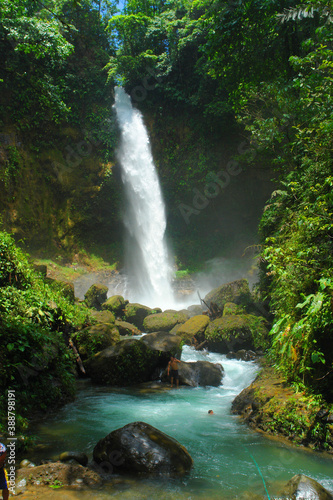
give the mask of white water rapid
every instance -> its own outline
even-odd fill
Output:
[[[152,307],[158,306],[166,308],[172,306],[174,302],[171,284],[172,269],[165,240],[166,220],[165,209],[161,189],[152,156],[148,135],[140,112],[133,108],[129,97],[121,87],[115,87],[115,103],[114,107],[121,133],[121,144],[118,152],[118,156],[122,170],[122,179],[125,187],[126,199],[124,222],[128,232],[128,239],[126,247],[126,270],[129,276],[128,293],[130,301],[139,302]]]

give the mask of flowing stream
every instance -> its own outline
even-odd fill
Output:
[[[39,458],[53,457],[65,450],[82,450],[91,458],[95,443],[110,432],[131,422],[142,421],[149,423],[177,440],[187,448],[194,461],[194,467],[189,475],[181,479],[139,479],[115,477],[100,490],[95,490],[92,494],[84,490],[70,493],[72,498],[104,500],[108,498],[160,500],[199,499],[234,499],[247,492],[264,496],[273,498],[279,487],[296,474],[302,473],[314,478],[329,490],[333,490],[332,460],[320,454],[306,451],[269,439],[251,430],[230,412],[231,403],[235,396],[254,379],[258,367],[253,363],[226,359],[222,354],[199,352],[190,347],[184,346],[181,360],[192,361],[203,359],[213,362],[220,362],[224,367],[225,373],[221,387],[193,388],[182,386],[178,389],[152,390],[142,387],[121,388],[99,387],[91,386],[89,382],[84,382],[79,391],[77,399],[53,415],[36,430],[41,440]],[[213,409],[214,415],[208,415],[208,409]]]
[[[148,135],[141,113],[132,107],[130,98],[120,86],[115,88],[115,103],[114,107],[121,133],[121,143],[118,153],[126,195],[126,201],[124,213],[124,222],[128,231],[126,249],[127,273],[129,277],[128,290],[128,297],[131,302],[140,301],[149,306],[170,307],[174,303],[171,285],[172,269],[165,240],[166,220],[165,209],[161,190],[157,174],[152,157]]]

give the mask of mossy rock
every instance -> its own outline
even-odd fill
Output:
[[[240,314],[243,313],[243,309],[232,302],[226,302],[223,309],[223,316],[234,315]]]
[[[83,360],[104,349],[117,343],[120,339],[119,331],[115,325],[108,323],[99,323],[76,333],[73,339],[80,355]]]
[[[96,319],[96,323],[106,323],[115,324],[115,317],[113,313],[107,310],[102,310],[104,311],[91,311],[91,314],[94,319],[95,321]]]
[[[266,319],[252,315],[244,314],[239,315],[229,315],[218,318],[210,323],[206,329],[205,336],[208,342],[208,348],[217,352],[226,354],[231,351],[235,352],[241,349],[251,350],[256,349],[266,349],[268,345],[268,330],[266,326]]]
[[[143,326],[144,319],[155,311],[148,307],[137,303],[128,303],[125,308],[124,315],[123,319],[128,322],[136,326],[139,330],[144,331]]]
[[[143,327],[143,331],[149,333],[153,332],[162,331],[170,332],[176,324],[184,323],[188,319],[186,314],[182,312],[172,311],[168,311],[160,313],[151,315],[146,317],[144,321]]]
[[[139,329],[134,325],[130,323],[123,321],[116,320],[115,323],[115,324],[117,327],[121,336],[124,335],[138,335],[141,333]]]
[[[128,303],[128,301],[124,299],[121,295],[115,295],[111,297],[110,297],[102,304],[102,308],[111,312],[115,315],[117,316],[123,314],[125,307]]]
[[[90,308],[94,308],[101,311],[102,305],[105,301],[106,303],[107,297],[108,289],[109,288],[104,285],[100,284],[96,284],[92,285],[88,290],[84,296],[85,300],[85,304]]]
[[[251,294],[249,287],[248,281],[245,279],[241,279],[223,285],[214,289],[205,296],[205,302],[209,305],[212,303],[216,304],[219,308],[223,311],[225,304],[231,302],[237,305],[247,306],[252,303],[252,299]]]
[[[159,352],[151,350],[145,343],[140,340],[134,339],[122,340],[115,345],[107,348],[96,354],[87,361],[86,366],[87,373],[95,383],[105,384],[115,386],[128,386],[152,380],[155,371],[159,361]]]
[[[197,315],[187,320],[185,323],[181,324],[177,330],[177,335],[183,339],[185,343],[189,343],[194,336],[198,340],[202,340],[204,337],[204,333],[210,321],[207,315]]]

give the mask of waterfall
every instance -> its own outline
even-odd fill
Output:
[[[125,187],[126,201],[124,212],[124,222],[127,229],[126,256],[126,270],[129,277],[129,299],[133,302],[140,302],[151,307],[169,307],[174,303],[171,285],[172,269],[165,240],[166,220],[165,208],[161,190],[151,151],[148,135],[140,112],[132,107],[130,98],[120,86],[115,88],[115,109],[121,134],[121,142],[118,155],[122,171],[122,179]]]

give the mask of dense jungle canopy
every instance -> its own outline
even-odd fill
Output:
[[[100,251],[110,263],[121,259],[121,190],[116,158],[118,131],[112,111],[114,85],[123,85],[145,117],[168,209],[170,233],[179,267],[194,269],[200,261],[223,253],[227,248],[225,234],[213,231],[219,216],[219,206],[214,202],[193,221],[200,211],[192,202],[193,192],[203,192],[206,184],[232,160],[249,174],[257,166],[276,180],[258,224],[261,249],[258,295],[269,307],[272,323],[270,355],[278,367],[300,387],[309,386],[332,403],[333,397],[333,277],[332,273],[333,253],[333,138],[333,6],[331,1],[311,0],[301,4],[293,0],[128,0],[122,8],[108,0],[0,0],[0,188],[1,228],[32,253],[72,258],[85,252]],[[2,332],[20,332],[20,336],[40,343],[40,336],[30,328],[40,315],[37,308],[28,317],[25,312],[33,280],[23,271],[24,279],[12,280],[21,263],[7,234],[2,232],[0,260],[0,300]],[[59,331],[60,311],[56,319],[43,319],[38,331]],[[11,337],[10,347],[18,340]],[[41,301],[41,312],[47,302]]]

